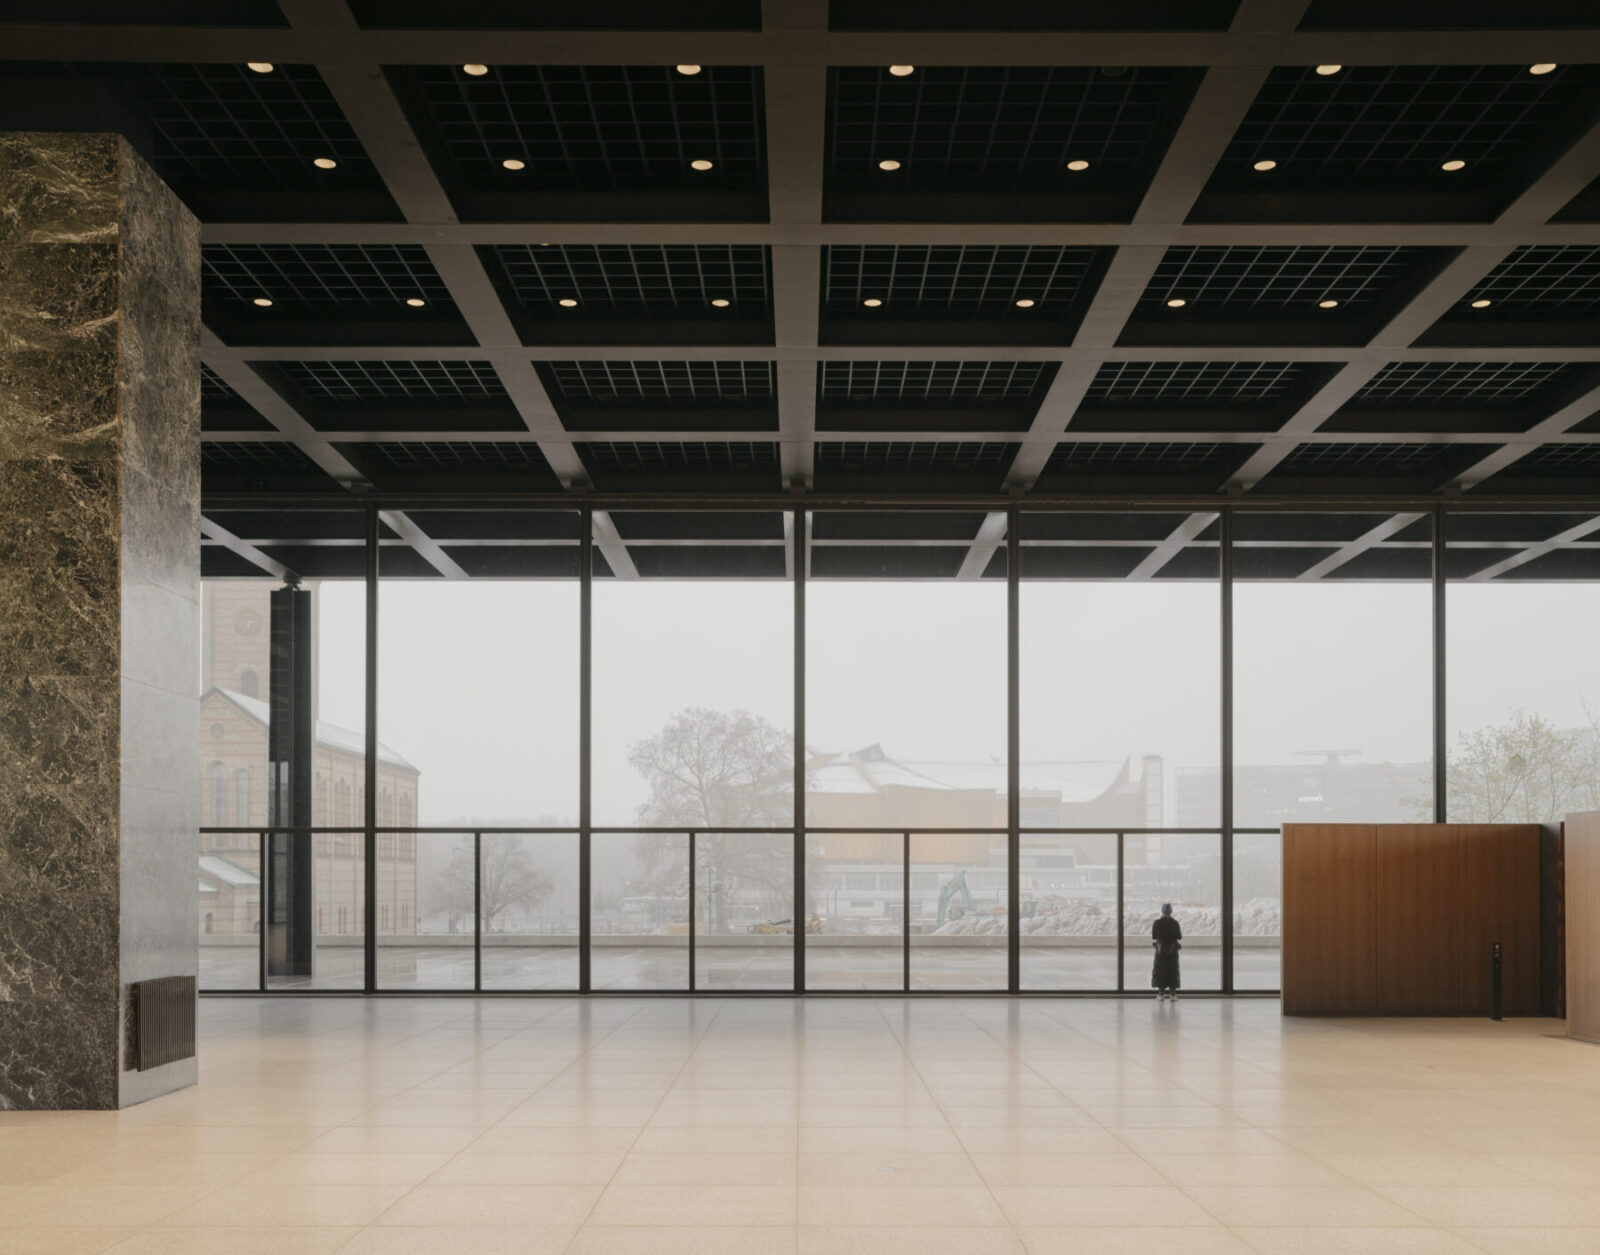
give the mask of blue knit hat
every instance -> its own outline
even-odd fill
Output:
[[[1172,906],[1169,904],[1163,904],[1161,908],[1161,912],[1163,916],[1168,916],[1172,914]]]

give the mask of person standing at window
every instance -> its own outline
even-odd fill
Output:
[[[1152,973],[1152,986],[1158,990],[1158,999],[1176,1000],[1178,990],[1181,986],[1179,955],[1182,935],[1181,926],[1173,915],[1171,904],[1162,904],[1160,916],[1155,920],[1152,928],[1153,946],[1155,952]]]

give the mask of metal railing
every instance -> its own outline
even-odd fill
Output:
[[[686,969],[682,985],[659,984],[626,988],[626,992],[700,993],[698,950],[702,934],[699,888],[699,838],[718,835],[797,837],[794,828],[757,826],[680,828],[588,827],[284,826],[201,827],[203,836],[242,835],[257,839],[259,899],[254,933],[205,934],[210,936],[253,937],[256,951],[254,986],[209,984],[202,964],[202,993],[498,993],[517,994],[609,992],[593,986],[590,963],[596,947],[593,925],[596,894],[584,875],[574,895],[578,928],[571,939],[545,946],[576,951],[577,972],[570,984],[558,988],[485,986],[484,837],[572,837],[581,865],[596,836],[638,834],[685,839],[683,933],[607,933],[603,935],[643,938],[683,935]],[[935,992],[970,994],[1026,993],[1103,994],[1130,992],[1127,987],[1128,837],[1148,836],[1217,838],[1220,963],[1218,985],[1199,992],[1233,994],[1235,921],[1232,906],[1233,865],[1223,854],[1231,848],[1222,828],[1059,827],[1012,830],[1001,827],[806,827],[802,837],[899,837],[899,914],[900,986],[878,986],[865,992],[883,994],[928,992],[914,987],[913,936],[932,936],[913,932],[913,840],[938,836],[1007,837],[1003,939],[1007,956],[1005,985],[942,985]],[[1019,865],[1024,841],[1052,835],[1115,838],[1116,934],[1116,987],[1024,987],[1021,975],[1023,893],[1013,872]],[[379,962],[380,951],[407,948],[453,949],[457,944],[442,940],[455,934],[380,932],[377,895],[368,891],[376,882],[367,869],[379,861],[400,861],[397,854],[379,858],[378,837],[417,838],[412,854],[414,891],[422,890],[421,840],[431,837],[471,837],[472,982],[433,987],[386,981]],[[331,935],[360,942],[364,959],[358,983],[352,970],[318,984],[315,971],[274,976],[269,959],[274,927],[288,927],[288,921],[268,918],[278,902],[273,838],[287,837],[291,843],[340,836],[361,837],[359,852],[348,850],[351,916],[359,927]],[[822,938],[870,936],[874,934],[833,933],[809,932],[813,915],[805,906],[823,887],[806,883],[812,851],[793,859],[797,882],[788,886],[794,959],[789,985],[759,988],[762,994],[818,992],[831,995],[863,992],[803,980],[805,949],[831,949],[838,945]],[[994,949],[992,933],[971,940],[968,949]],[[319,920],[313,947],[337,948],[339,943],[319,940],[328,935]],[[1272,835],[1276,828],[1236,828],[1231,835]],[[413,928],[421,924],[415,891],[409,917]],[[316,910],[320,895],[313,865],[311,910]],[[227,850],[202,851],[237,866]],[[204,944],[203,949],[241,948],[237,942]],[[405,936],[405,945],[379,941],[381,937]],[[570,934],[523,932],[512,935],[530,937]],[[717,997],[740,992],[719,986]],[[1251,994],[1272,994],[1276,989],[1249,989]],[[836,906],[827,921],[840,922]],[[977,869],[970,861],[960,871]],[[842,886],[831,886],[836,899]]]

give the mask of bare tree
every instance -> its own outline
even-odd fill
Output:
[[[526,839],[512,835],[490,834],[482,838],[481,873],[481,898],[476,898],[476,904],[481,911],[483,932],[489,933],[501,931],[504,916],[515,910],[527,911],[539,905],[552,892],[553,882],[549,873],[536,865]],[[452,918],[472,919],[475,904],[474,857],[470,843],[454,852],[437,892],[437,905]]]
[[[791,915],[792,860],[786,843],[768,836],[702,832],[705,828],[784,827],[793,821],[793,738],[761,717],[742,710],[718,711],[695,707],[677,712],[659,733],[630,747],[629,762],[649,782],[650,799],[637,810],[641,825],[696,831],[696,874],[703,932],[730,932],[727,903],[735,898],[754,899],[767,916]],[[686,846],[681,841],[642,836],[634,843],[643,886],[664,894],[684,892],[687,876]]]
[[[1520,708],[1512,711],[1507,723],[1462,733],[1448,764],[1447,787],[1451,817],[1461,822],[1553,822],[1572,810],[1592,806],[1596,799],[1596,769],[1600,767],[1600,732],[1592,718],[1588,727],[1560,730],[1544,717]]]

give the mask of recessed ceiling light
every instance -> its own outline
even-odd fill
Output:
[[[1530,66],[1529,70],[1530,74],[1537,75],[1543,75],[1553,72],[1557,67],[1557,63],[1537,63]]]
[[[320,169],[328,170],[336,168],[338,163],[335,159],[324,157],[318,157],[313,160],[313,165]]]
[[[1186,300],[1182,298],[1171,298],[1166,303],[1169,308],[1180,308],[1186,305]]]
[[[259,307],[271,307],[274,303],[270,298],[264,297],[258,297],[253,299],[253,304]]]
[[[1028,298],[1024,298],[1016,301],[1017,308],[1032,308],[1035,304],[1035,300]]]
[[[1339,64],[1323,64],[1315,67],[1316,74],[1323,76],[1329,76],[1340,72],[1344,67]]]
[[[576,307],[578,303],[574,298],[562,298],[557,302],[561,307],[568,308]]]
[[[274,63],[268,62],[249,62],[246,67],[254,72],[261,74],[271,73],[275,68]]]
[[[519,159],[513,158],[509,158],[502,161],[503,168],[513,171],[519,171],[525,168],[525,162]]]
[[[712,306],[719,308],[724,308],[730,306],[730,301],[726,298],[714,298],[711,302]]]
[[[1275,160],[1268,159],[1265,159],[1254,162],[1253,169],[1259,172],[1265,172],[1275,169],[1277,164]]]
[[[898,160],[890,159],[885,159],[878,162],[878,169],[890,172],[895,171],[901,168],[901,164]]]
[[[1443,163],[1441,169],[1448,172],[1458,171],[1464,168],[1466,164],[1465,160],[1457,159],[1453,159]]]
[[[915,67],[911,65],[892,65],[887,68],[890,74],[897,77],[906,77],[914,72]]]
[[[482,76],[488,74],[488,66],[480,63],[470,63],[462,65],[462,70],[467,74],[473,76]]]
[[[714,162],[706,159],[695,159],[690,164],[692,169],[702,172],[712,170]]]
[[[878,298],[867,298],[862,302],[866,307],[873,308],[881,306],[883,302]]]
[[[675,67],[678,73],[687,76],[691,76],[699,74],[702,70],[702,66],[695,64],[680,64]]]
[[[423,298],[418,297],[406,298],[406,304],[411,307],[421,307],[425,306],[426,302]]]
[[[1077,159],[1067,163],[1066,167],[1069,171],[1080,172],[1088,169],[1090,164],[1087,160]]]
[[[1336,308],[1339,303],[1336,299],[1323,299],[1318,302],[1318,307],[1324,309]]]
[[[1470,307],[1476,309],[1488,308],[1492,302],[1486,298],[1480,298],[1470,302]]]

